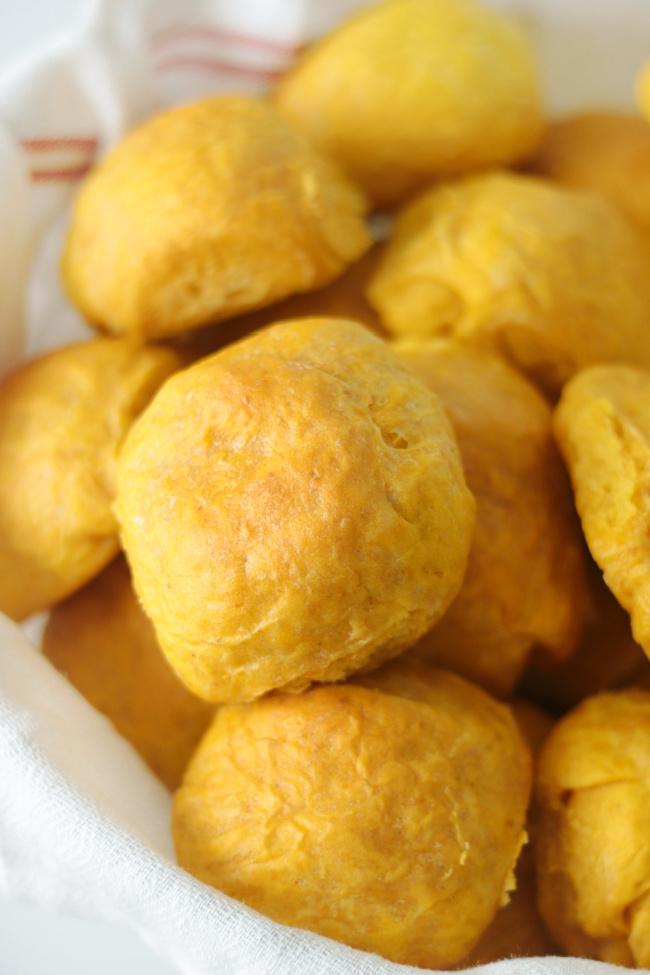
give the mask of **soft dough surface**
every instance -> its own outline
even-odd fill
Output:
[[[548,393],[556,397],[563,383],[578,369],[597,362],[614,361],[650,365],[650,276],[646,244],[610,201],[568,189],[537,177],[494,172],[436,186],[415,200],[400,215],[378,269],[369,286],[368,296],[390,334],[417,339],[438,336],[460,338],[502,353]]]
[[[625,366],[600,366],[585,370],[579,374],[565,387],[554,417],[555,432],[572,480],[577,508],[591,553],[603,572],[605,581],[620,603],[631,616],[634,639],[650,654],[650,540],[648,530],[650,523],[650,372]]]
[[[363,220],[365,201],[360,191],[329,161],[262,101],[239,96],[219,96],[172,110],[152,119],[129,135],[90,176],[78,194],[62,264],[67,293],[89,321],[112,332],[156,338],[172,335],[278,301],[284,296],[324,286],[371,245]]]
[[[360,325],[340,320],[305,319],[278,324],[193,366],[165,385],[128,439],[120,460],[118,513],[136,587],[173,667],[195,692],[210,700],[247,700],[279,686],[299,691],[315,680],[337,680],[362,667],[377,665],[414,642],[444,611],[462,583],[474,524],[474,501],[466,487],[452,430],[435,395],[408,371],[388,346]]]
[[[223,706],[196,754],[175,799],[173,829],[179,863],[197,877],[283,923],[306,928],[402,963],[434,968],[448,967],[465,956],[495,913],[512,881],[512,870],[524,836],[523,827],[530,782],[530,756],[507,709],[459,677],[421,665],[411,667],[397,660],[352,685],[319,687],[300,695],[273,694],[250,705]]]
[[[557,724],[542,747],[536,779],[536,793],[541,811],[536,830],[537,877],[540,909],[555,939],[570,953],[632,967],[649,967],[650,963],[650,693],[630,689],[616,694],[602,694],[587,700]]]
[[[497,356],[442,339],[399,343],[394,346],[411,369],[439,396],[457,436],[467,482],[477,503],[477,524],[462,589],[439,623],[418,642],[413,652],[465,676],[498,695],[510,694],[535,644],[543,645],[554,657],[565,659],[577,645],[587,605],[584,546],[574,508],[570,485],[553,438],[550,407],[527,380]]]
[[[273,100],[278,109],[290,122],[301,127],[356,178],[378,204],[394,204],[440,177],[517,162],[535,149],[543,128],[538,71],[527,39],[516,24],[502,14],[472,0],[390,0],[359,12],[309,51],[282,80]]]
[[[117,456],[129,427],[160,385],[183,361],[180,355],[167,348],[143,348],[124,340],[99,339],[60,349],[31,362],[8,378],[0,389],[0,609],[17,621],[46,608],[78,589],[103,568],[119,552],[118,528],[112,505],[116,493]]]

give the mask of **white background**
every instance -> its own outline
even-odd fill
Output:
[[[0,0],[0,66],[4,67],[8,62],[61,30],[66,30],[76,22],[83,5],[83,0]]]
[[[155,957],[137,937],[125,929],[111,925],[60,916],[29,905],[15,903],[0,894],[0,975],[178,975],[177,970]],[[84,0],[0,0],[0,68],[57,32],[71,27],[79,16]]]

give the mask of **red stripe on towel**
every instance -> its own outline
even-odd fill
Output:
[[[247,77],[254,80],[268,82],[278,79],[285,72],[280,69],[257,68],[223,61],[215,58],[201,58],[186,56],[187,57],[170,58],[160,61],[156,66],[156,71],[167,72],[179,70],[190,70],[203,71],[211,74],[230,75],[238,77]]]
[[[57,169],[45,169],[41,170],[35,169],[29,174],[33,182],[73,182],[80,179],[92,168],[90,162],[79,166]]]
[[[94,138],[59,137],[61,138],[38,138],[21,140],[21,144],[22,148],[29,152],[46,152],[56,150],[81,150],[88,153],[96,151],[98,140]]]
[[[267,50],[286,57],[293,57],[302,49],[302,45],[290,45],[267,38],[201,26],[179,25],[159,31],[151,37],[151,45],[155,48],[165,45],[176,40],[191,39],[198,39],[237,44],[261,50]]]

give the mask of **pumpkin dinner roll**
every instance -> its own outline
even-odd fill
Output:
[[[507,708],[461,678],[423,665],[408,665],[399,660],[348,684],[315,687],[298,696],[277,692],[253,703],[223,706],[192,760],[174,802],[172,828],[179,864],[196,877],[282,923],[316,932],[398,962],[435,969],[451,967],[468,953],[513,887],[512,871],[525,836],[524,823],[530,788],[530,755]]]
[[[543,645],[554,659],[565,660],[578,643],[588,603],[584,544],[573,504],[571,488],[553,437],[550,408],[539,392],[518,372],[494,354],[464,347],[448,339],[402,342],[393,346],[407,364],[439,397],[457,436],[467,482],[476,500],[476,528],[463,586],[443,618],[409,651],[475,681],[496,695],[509,695],[520,676],[535,645]]]
[[[112,507],[116,489],[117,456],[130,425],[152,397],[160,384],[185,362],[179,354],[165,347],[143,348],[121,339],[104,338],[61,348],[25,365],[5,380],[0,391],[0,610],[18,621],[51,606],[78,589],[109,563],[119,550],[118,527]]]
[[[196,694],[213,701],[249,700],[276,687],[299,691],[314,681],[337,680],[360,668],[373,667],[415,642],[442,614],[462,584],[474,523],[474,501],[466,487],[454,435],[435,395],[416,379],[384,342],[356,323],[331,319],[303,319],[278,324],[195,364],[165,385],[132,432],[121,454],[117,510],[136,588],[173,668]]]
[[[613,693],[604,693],[588,699],[558,722],[541,749],[538,764],[535,793],[540,809],[534,834],[539,908],[555,940],[571,954],[631,967],[650,967],[650,718],[650,693],[632,689]]]
[[[591,112],[559,119],[548,126],[543,143],[532,165],[535,172],[574,189],[587,191],[606,197],[646,234],[650,234],[650,124],[635,115],[611,112]]]
[[[153,627],[137,601],[124,557],[120,555],[86,586],[56,606],[51,612],[43,637],[43,653],[94,707],[107,716],[170,790],[174,790],[180,783],[184,769],[214,713],[213,706],[191,694],[174,674],[157,643]]]
[[[377,204],[395,204],[438,178],[516,162],[533,152],[542,136],[543,123],[538,72],[528,40],[512,19],[474,0],[389,0],[356,13],[332,33],[312,46],[281,81],[274,95],[274,105],[292,123],[302,128],[364,187]]]
[[[633,638],[650,654],[650,372],[621,365],[591,367],[576,375],[564,390],[554,416],[555,433],[569,470],[574,489],[576,505],[592,556],[601,568],[606,583],[631,618]]]
[[[556,396],[567,379],[579,369],[596,362],[617,361],[650,366],[650,266],[645,242],[614,205],[606,199],[571,190],[538,177],[493,172],[440,185],[420,196],[402,211],[367,293],[389,334],[405,338],[452,337],[500,352],[551,396]]]
[[[338,275],[371,245],[363,220],[366,203],[360,191],[302,135],[294,131],[263,101],[241,96],[220,96],[177,108],[155,117],[129,135],[89,177],[78,194],[62,263],[63,277],[70,298],[92,324],[112,332],[155,339],[175,334],[278,301],[288,295],[321,287]]]

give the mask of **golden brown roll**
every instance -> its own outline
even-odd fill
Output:
[[[341,172],[260,100],[238,96],[219,96],[172,110],[153,118],[128,136],[90,176],[78,194],[61,267],[69,296],[91,323],[112,332],[155,339],[175,334],[278,301],[289,294],[319,288],[337,276],[371,245],[362,219],[366,200]]]
[[[535,172],[574,189],[588,191],[606,197],[643,231],[650,234],[650,124],[636,116],[619,113],[591,112],[557,120],[548,126],[543,143],[532,167]]]
[[[131,585],[130,574],[123,556],[119,556],[105,570],[81,590],[55,607],[50,616],[43,637],[43,653],[92,705],[111,720],[119,733],[128,739],[166,786],[173,791],[180,783],[185,766],[214,713],[214,707],[191,694],[174,674],[158,646],[152,625],[139,606]]]
[[[456,433],[467,482],[478,504],[476,528],[462,589],[443,617],[414,647],[412,653],[461,674],[502,697],[511,692],[535,644],[544,645],[554,659],[566,659],[578,642],[587,605],[584,546],[569,483],[553,438],[550,407],[529,382],[497,356],[441,339],[398,343],[394,346],[410,369],[438,395]]]
[[[645,244],[619,211],[607,200],[568,189],[536,177],[493,172],[442,185],[422,195],[402,212],[367,294],[389,333],[407,338],[453,337],[499,351],[547,392],[556,397],[563,383],[577,370],[595,362],[618,361],[650,366],[650,273]]]
[[[192,760],[174,802],[173,831],[179,864],[202,880],[282,923],[311,930],[398,962],[437,969],[450,967],[466,954],[491,919],[512,883],[512,870],[523,839],[531,759],[508,710],[459,677],[432,668],[397,661],[349,685],[317,687],[301,695],[274,694],[248,705],[224,705]]]
[[[162,382],[183,363],[180,355],[166,348],[142,348],[127,341],[104,338],[63,348],[29,363],[7,379],[0,388],[0,610],[18,621],[47,608],[85,584],[115,556],[119,549],[117,523],[112,508],[116,488],[117,456],[129,427]]]
[[[362,667],[376,666],[414,642],[442,614],[462,583],[474,522],[474,502],[465,485],[453,433],[436,397],[404,367],[393,351],[361,325],[336,319],[303,319],[276,325],[197,363],[165,385],[132,432],[121,455],[117,509],[136,588],[173,667],[195,693],[211,701],[247,700],[274,688],[303,689],[312,681],[337,680]]]
[[[356,178],[378,204],[394,204],[438,178],[522,160],[535,149],[543,130],[538,74],[530,47],[518,26],[502,14],[471,0],[389,0],[357,13],[330,35],[312,47],[285,76],[275,93],[274,104],[289,121],[302,128]]]
[[[585,701],[556,725],[541,749],[536,777],[536,796],[542,811],[536,829],[537,876],[540,910],[554,938],[571,954],[633,967],[650,966],[650,845],[648,838],[650,812],[650,693],[629,689],[615,694],[602,694]]]
[[[576,505],[591,554],[603,572],[605,582],[631,617],[633,638],[649,653],[650,649],[650,539],[648,529],[650,522],[650,372],[621,365],[591,367],[579,373],[565,388],[554,415],[554,430],[572,479]]]

